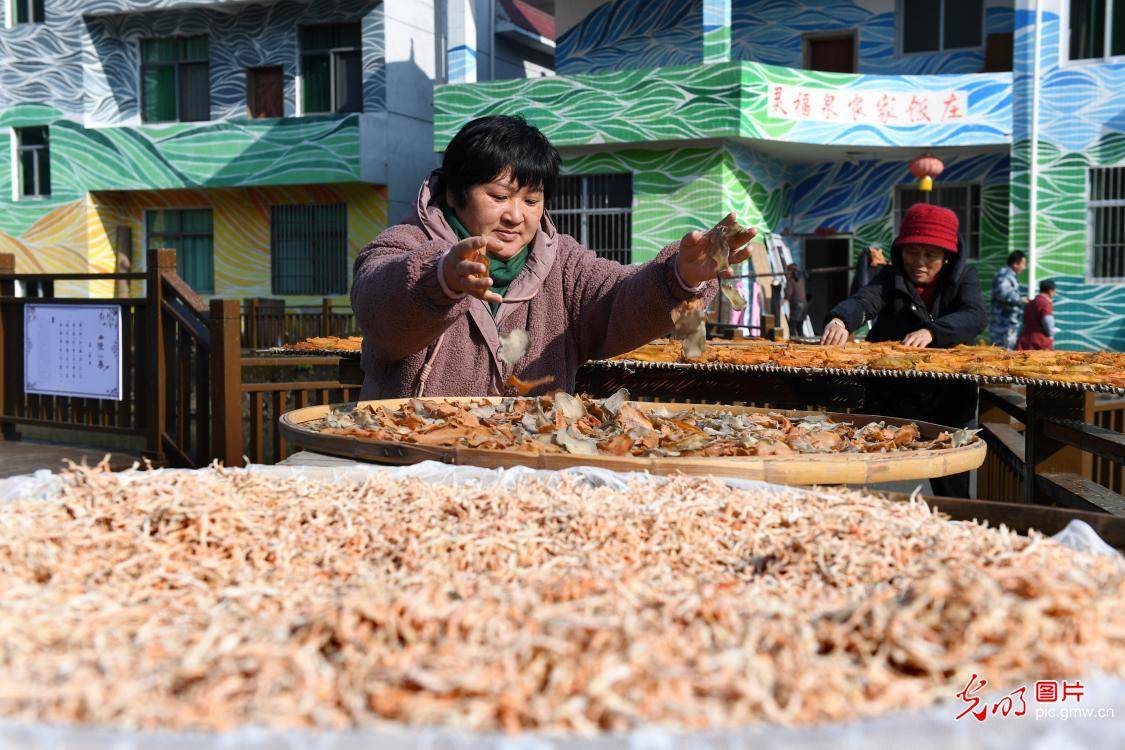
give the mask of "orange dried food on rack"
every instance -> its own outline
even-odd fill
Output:
[[[679,342],[665,341],[658,341],[643,346],[621,355],[611,358],[615,360],[629,360],[647,362],[675,362],[680,361],[682,354],[682,348]]]
[[[353,336],[344,338],[333,336],[326,337],[312,337],[286,346],[283,348],[299,351],[316,351],[320,350],[329,351],[357,351],[361,349],[363,337]]]
[[[643,347],[619,358],[661,362],[684,361],[751,366],[772,363],[780,366],[810,369],[863,369],[895,371],[912,371],[996,378],[1013,377],[1125,388],[1125,353],[1052,350],[1014,351],[987,345],[960,345],[946,349],[921,349],[905,347],[898,342],[852,342],[843,347],[825,347],[818,345],[772,342],[759,339],[710,341],[701,357],[688,361],[673,347],[662,341]]]
[[[915,369],[919,359],[915,357],[899,356],[892,355],[880,357],[868,363],[868,365],[871,369],[892,370],[911,370]]]
[[[708,360],[718,364],[748,366],[757,365],[770,362],[770,354],[767,350],[736,347],[712,347],[708,353]]]

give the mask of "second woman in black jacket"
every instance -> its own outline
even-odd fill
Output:
[[[900,341],[906,346],[941,348],[974,343],[989,321],[976,271],[960,251],[957,216],[951,210],[928,204],[915,204],[905,213],[892,252],[892,262],[878,271],[870,283],[832,309],[821,342],[827,345],[845,344],[852,332],[870,322],[869,342]],[[865,411],[888,416],[925,421],[956,427],[972,427],[976,422],[977,392],[975,384],[956,383],[875,381],[868,389]],[[968,497],[970,479],[964,474],[930,481],[936,495]]]

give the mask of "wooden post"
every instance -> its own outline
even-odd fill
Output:
[[[243,466],[242,435],[241,378],[240,303],[236,300],[211,299],[210,305],[212,428],[212,444],[215,457],[227,466]]]
[[[1039,501],[1035,475],[1045,473],[1070,473],[1089,478],[1092,470],[1092,457],[1087,453],[1075,447],[1064,445],[1046,436],[1043,431],[1044,421],[1049,418],[1077,420],[1086,424],[1093,421],[1095,393],[1047,386],[1028,385],[1027,390],[1027,416],[1025,434],[1025,496],[1028,503],[1035,503]]]
[[[154,462],[162,464],[166,461],[163,441],[167,423],[167,369],[163,319],[163,276],[176,273],[176,252],[172,249],[153,249],[148,251],[146,257],[147,319],[146,336],[148,377],[139,379],[137,398],[145,407],[147,434],[147,453]]]
[[[6,331],[6,325],[11,317],[14,323],[14,315],[9,316],[9,306],[3,304],[3,299],[13,297],[15,293],[15,281],[9,278],[4,278],[5,274],[15,274],[15,256],[11,253],[0,253],[0,415],[7,414],[9,400],[8,395],[14,391],[12,381],[17,377],[22,377],[22,373],[9,372],[15,366],[7,362],[6,357],[7,347],[16,340],[15,331]],[[15,426],[4,422],[0,427],[0,440],[9,440],[15,437]]]
[[[322,336],[327,337],[332,335],[331,327],[332,305],[332,300],[326,297],[322,299]]]
[[[246,321],[247,333],[247,345],[249,349],[254,350],[258,348],[257,341],[257,302],[256,298],[251,298],[246,301],[247,311]]]

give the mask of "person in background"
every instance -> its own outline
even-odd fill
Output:
[[[784,294],[785,301],[789,303],[789,328],[791,337],[801,337],[801,329],[808,313],[807,275],[794,263],[789,263],[785,269],[786,279],[786,286]]]
[[[860,252],[858,256],[852,281],[849,290],[849,296],[852,296],[869,283],[880,267],[885,266],[888,262],[881,248],[872,246]]]
[[[952,210],[929,204],[915,204],[904,215],[892,249],[890,264],[879,268],[869,284],[831,310],[821,343],[828,346],[845,345],[853,331],[874,319],[868,338],[870,342],[897,341],[910,348],[944,348],[973,343],[987,324],[987,314],[976,269],[961,254],[958,217]],[[977,422],[977,384],[905,379],[881,379],[867,389],[864,413],[929,422],[951,427],[970,428]],[[971,489],[969,473],[930,479],[934,495],[967,498]]]
[[[1007,264],[995,274],[992,284],[990,325],[990,337],[993,345],[1009,349],[1015,349],[1024,307],[1028,300],[1021,296],[1018,275],[1024,271],[1027,265],[1027,258],[1024,252],[1016,250],[1008,255]]]
[[[1056,284],[1050,280],[1043,280],[1039,285],[1039,294],[1025,308],[1023,314],[1023,326],[1019,336],[1016,348],[1020,350],[1051,350],[1058,331],[1055,321],[1053,306],[1053,299],[1056,293]]]

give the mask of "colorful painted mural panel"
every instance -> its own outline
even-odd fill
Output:
[[[247,120],[198,124],[189,123],[129,128],[84,128],[69,120],[58,120],[51,129],[52,163],[57,182],[68,189],[109,190],[169,189],[200,186],[214,187],[337,182],[360,179],[360,114],[265,120]]]
[[[854,31],[858,46],[858,73],[902,75],[975,73],[984,70],[987,36],[1012,32],[1015,21],[1013,0],[986,0],[979,44],[953,49],[907,54],[899,51],[897,13],[900,6],[896,0],[730,0],[729,48],[732,59],[796,68],[805,67],[804,50],[806,35]],[[679,66],[701,62],[707,42],[707,0],[615,0],[604,5],[559,38],[556,50],[556,70],[565,75],[649,67]]]
[[[1005,145],[1010,139],[1010,74],[898,77],[822,73],[749,63],[733,63],[443,86],[435,90],[435,146],[439,151],[466,121],[488,114],[521,114],[544,131],[559,146],[638,143],[734,137],[830,145],[903,146]],[[956,121],[907,124],[858,124],[792,119],[770,115],[771,87],[781,85],[835,91],[843,103],[852,92],[903,94],[955,90],[968,102],[967,116]]]

